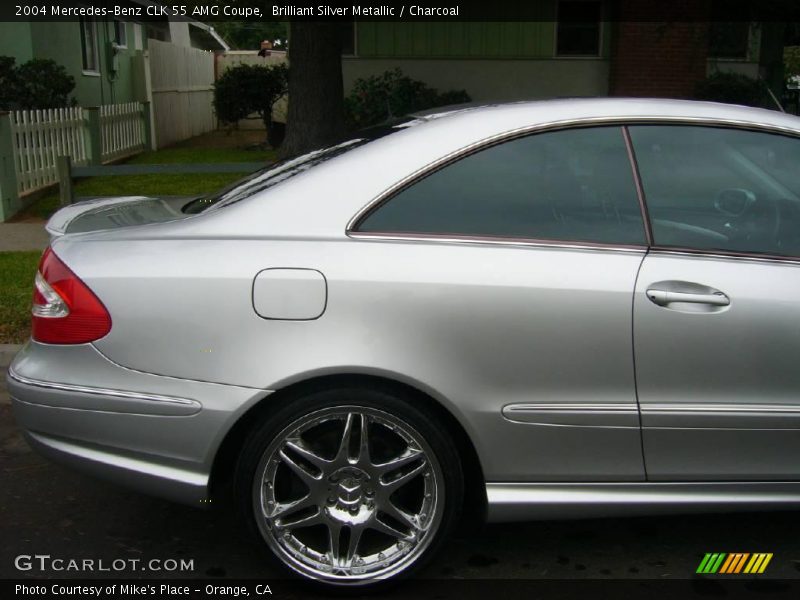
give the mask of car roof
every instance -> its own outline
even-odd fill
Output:
[[[542,125],[569,120],[622,119],[666,119],[675,118],[729,121],[794,129],[800,128],[800,118],[775,110],[705,101],[654,98],[592,97],[588,98],[565,98],[542,100],[527,100],[501,103],[454,105],[436,108],[411,115],[425,122],[456,119],[468,120],[484,118],[489,115],[518,119],[520,127]]]
[[[491,105],[448,107],[404,119],[395,125],[388,123],[381,127],[398,129],[395,133],[374,139],[248,199],[180,221],[156,227],[119,229],[115,236],[210,235],[260,238],[266,235],[287,238],[343,239],[349,221],[377,197],[421,173],[436,161],[505,136],[549,127],[646,122],[718,124],[748,127],[766,127],[800,136],[800,118],[776,111],[717,103],[680,100],[622,98],[581,98],[538,101],[525,101]]]

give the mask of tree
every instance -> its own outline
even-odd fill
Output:
[[[294,156],[331,143],[344,134],[343,88],[341,62],[342,35],[341,26],[336,23],[292,21],[290,25],[289,70],[289,104],[288,108],[286,137],[279,154],[284,157]]]
[[[214,84],[214,109],[219,119],[226,123],[233,123],[246,118],[253,113],[257,113],[264,123],[270,141],[273,146],[278,145],[273,134],[272,114],[275,103],[287,94],[287,67],[280,63],[273,66],[240,64],[226,70]]]
[[[716,72],[696,84],[694,99],[759,107],[769,106],[770,100],[765,82],[742,74],[726,72]]]

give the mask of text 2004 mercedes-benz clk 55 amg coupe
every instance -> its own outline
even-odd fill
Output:
[[[339,144],[269,167],[217,195],[174,208],[155,198],[116,199],[68,207],[49,223],[55,239],[43,256],[35,284],[32,337],[7,374],[16,416],[31,445],[47,456],[144,491],[198,506],[222,486],[232,486],[243,513],[279,561],[298,574],[332,585],[364,585],[410,573],[434,553],[467,505],[492,521],[655,512],[784,507],[800,500],[800,118],[758,109],[681,101],[600,99],[518,103],[420,115],[362,133]]]

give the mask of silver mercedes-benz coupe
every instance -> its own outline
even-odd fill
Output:
[[[770,111],[709,103],[625,99],[586,99],[506,104],[420,115],[360,133],[340,143],[270,167],[213,196],[178,205],[154,198],[108,199],[67,207],[47,225],[54,238],[36,274],[31,338],[7,373],[16,416],[31,445],[48,457],[146,492],[198,506],[230,487],[243,514],[278,560],[295,573],[331,585],[365,585],[407,574],[428,560],[460,518],[496,521],[682,511],[764,509],[800,504],[800,118]]]

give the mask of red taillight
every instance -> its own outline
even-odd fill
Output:
[[[36,277],[32,310],[32,337],[35,341],[53,344],[76,344],[92,342],[106,335],[111,330],[111,318],[104,305],[86,285],[64,264],[49,247],[42,256]]]

